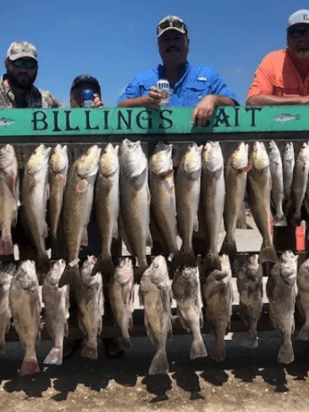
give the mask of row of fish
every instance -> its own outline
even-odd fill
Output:
[[[107,145],[103,150],[96,145],[92,146],[69,167],[67,146],[57,145],[51,155],[51,149],[41,145],[37,147],[28,159],[23,175],[20,194],[17,162],[13,146],[6,145],[0,149],[0,222],[1,226],[0,255],[13,254],[11,228],[16,222],[18,208],[21,202],[21,220],[37,251],[38,266],[46,273],[50,266],[45,240],[50,235],[53,256],[65,257],[68,263],[61,281],[62,285],[69,283],[77,272],[80,247],[88,245],[88,234],[87,229],[93,205],[101,244],[101,252],[94,269],[93,275],[99,271],[109,274],[113,273],[111,247],[113,239],[118,237],[119,231],[131,255],[137,257],[139,278],[148,266],[146,255],[146,246],[152,246],[152,235],[150,231],[150,215],[154,236],[158,235],[168,254],[179,258],[178,262],[194,264],[195,258],[192,244],[193,232],[198,230],[208,240],[208,247],[205,253],[211,268],[221,269],[218,251],[218,236],[223,217],[227,234],[220,253],[231,255],[236,254],[235,232],[237,219],[247,188],[253,215],[264,240],[260,256],[261,262],[278,260],[272,244],[269,229],[269,207],[271,183],[269,158],[263,143],[256,142],[248,158],[248,144],[241,143],[228,160],[225,168],[220,144],[211,142],[199,147],[194,143],[188,144],[175,163],[172,156],[172,145],[158,144],[148,162],[140,142],[131,142],[126,139],[119,146]],[[58,233],[61,219],[63,228],[65,253],[60,249]],[[177,233],[182,238],[182,247],[180,252],[177,245]]]
[[[223,254],[220,258],[222,270],[215,269],[200,281],[199,266],[181,266],[176,269],[172,281],[170,281],[166,258],[162,256],[155,257],[150,265],[141,276],[139,291],[140,302],[144,307],[145,326],[147,334],[155,346],[156,350],[149,369],[149,374],[168,373],[167,346],[172,334],[172,325],[176,318],[185,330],[192,333],[191,359],[206,357],[208,353],[201,332],[204,321],[202,295],[205,302],[205,315],[214,339],[214,344],[208,354],[218,362],[225,360],[225,349],[224,338],[229,329],[231,320],[233,295],[232,284],[232,273],[228,256]],[[53,347],[45,359],[44,364],[62,364],[64,336],[68,336],[68,323],[70,302],[68,285],[59,288],[59,281],[65,268],[65,262],[60,258],[44,278],[41,299],[34,261],[23,261],[17,270],[14,264],[2,264],[0,271],[0,346],[2,354],[5,350],[5,337],[12,317],[21,342],[25,349],[25,355],[20,371],[22,375],[38,372],[39,368],[35,350],[40,331],[40,317],[43,300],[45,325],[54,343]],[[296,305],[302,318],[302,327],[297,338],[309,342],[309,258],[297,269],[297,256],[288,251],[283,253],[270,271],[266,287],[267,296],[269,301],[269,316],[274,327],[281,335],[282,339],[278,357],[278,363],[290,364],[294,359],[292,337],[295,327],[294,313]],[[102,276],[98,272],[94,278],[91,274],[97,259],[91,255],[83,264],[80,271],[81,276],[74,279],[73,298],[76,304],[78,325],[86,339],[81,355],[93,359],[98,359],[97,340],[102,331],[102,321],[104,302]],[[263,289],[262,284],[263,270],[256,254],[249,257],[237,274],[237,284],[241,317],[247,328],[247,336],[239,343],[247,347],[254,348],[258,347],[257,326],[262,311],[263,297]],[[108,284],[108,296],[112,309],[115,326],[123,348],[131,349],[130,331],[133,325],[134,297],[134,279],[132,259],[122,258]],[[176,317],[172,317],[172,297],[176,302]]]

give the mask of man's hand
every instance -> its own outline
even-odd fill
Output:
[[[192,114],[191,123],[197,126],[198,127],[208,126],[211,120],[214,110],[217,105],[217,96],[211,95],[207,95],[198,103],[194,110]]]
[[[161,95],[159,89],[155,88],[157,87],[152,86],[149,93],[146,97],[146,101],[145,106],[149,109],[159,109],[160,107]]]
[[[93,107],[97,108],[104,107],[104,104],[98,94],[95,93],[93,98],[93,102],[92,103]]]

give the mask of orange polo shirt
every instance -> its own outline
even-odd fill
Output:
[[[253,81],[248,92],[247,98],[259,95],[268,95],[279,96],[291,94],[303,96],[309,95],[309,74],[304,82],[301,78],[297,70],[293,64],[288,54],[287,50],[279,50],[270,53],[263,58],[255,73]]]

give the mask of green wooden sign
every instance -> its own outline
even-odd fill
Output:
[[[148,110],[144,108],[127,109],[123,108],[81,109],[0,109],[0,136],[46,136],[77,135],[146,134],[182,134],[221,133],[309,131],[309,106],[287,106],[253,107],[239,106],[237,107],[217,107],[209,127],[198,128],[191,124],[191,116],[194,108],[170,108],[166,107],[159,110]]]

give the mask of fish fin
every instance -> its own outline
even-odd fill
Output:
[[[74,279],[79,273],[79,267],[78,265],[74,265],[72,268],[70,265],[67,265],[59,281],[59,283],[58,287],[61,287],[67,284],[71,284],[74,283]]]
[[[151,196],[150,191],[148,186],[147,188],[147,201],[149,206],[151,202]]]
[[[236,240],[229,241],[227,237],[227,235],[224,239],[220,252],[220,255],[236,256],[237,252]]]
[[[289,364],[293,362],[295,358],[294,357],[294,353],[293,349],[292,342],[284,344],[283,343],[280,347],[280,349],[278,355],[278,363],[287,364]]]
[[[258,262],[261,264],[265,262],[277,262],[278,260],[278,258],[275,249],[273,245],[270,246],[266,247],[261,246],[263,247],[262,248],[260,252]]]
[[[99,272],[103,275],[103,274],[108,276],[113,274],[114,272],[114,265],[111,257],[105,258],[103,258],[99,257],[93,268],[91,275],[94,276]]]
[[[170,288],[168,287],[162,287],[164,288],[160,288],[160,294],[164,310],[168,312],[170,312],[171,308],[171,297]]]
[[[160,349],[156,351],[156,352],[149,368],[148,374],[151,375],[163,374],[167,374],[169,370],[169,368],[166,351],[162,349]]]
[[[144,316],[144,321],[147,334],[147,335],[153,344],[154,345],[156,345],[156,340],[151,328],[151,327],[148,321],[147,316]]]
[[[87,227],[86,225],[83,229],[81,244],[81,246],[86,246],[84,247],[88,246],[88,236]]]
[[[287,226],[287,222],[286,218],[284,214],[283,214],[280,216],[275,215],[273,219],[273,226],[284,227],[282,226]]]
[[[304,326],[303,326],[299,333],[297,337],[297,340],[304,341],[309,341],[309,331],[308,327]]]
[[[20,373],[21,376],[30,375],[32,375],[40,372],[40,368],[35,354],[34,356],[29,359],[24,358],[21,366]]]
[[[208,356],[207,352],[203,339],[199,340],[195,339],[192,343],[190,353],[190,359],[192,359],[204,357]]]
[[[50,197],[50,185],[48,182],[45,187],[45,191],[44,196],[45,194],[45,200],[47,201]]]
[[[184,318],[179,310],[177,310],[177,316],[180,323],[184,330],[185,329],[187,332],[191,332],[191,329]]]
[[[194,231],[197,232],[199,231],[199,225],[198,216],[196,216],[196,217],[193,228]]]
[[[129,303],[132,298],[132,289],[133,289],[131,281],[129,281],[127,282],[122,284],[121,287],[121,291],[123,303],[126,305],[130,304]]]
[[[0,243],[0,255],[12,255],[14,252],[14,247],[12,239],[11,233],[7,234],[4,238],[3,235],[3,231],[1,236]]]
[[[98,353],[97,344],[86,342],[86,343],[81,352],[81,356],[84,357],[94,360],[98,359]]]
[[[146,246],[151,247],[153,247],[153,244],[152,237],[149,229],[148,231],[146,243]]]
[[[48,236],[48,226],[46,222],[44,223],[43,236],[45,238],[49,237]]]
[[[60,348],[53,347],[50,351],[46,357],[43,362],[44,364],[53,365],[61,365],[63,360],[63,350],[64,349]]]
[[[75,192],[81,193],[85,192],[87,190],[88,186],[88,181],[85,179],[81,180],[80,180],[76,186],[75,190],[77,191]]]
[[[115,239],[118,239],[119,234],[118,227],[118,222],[115,222],[114,229],[113,228],[113,233],[112,237]]]

